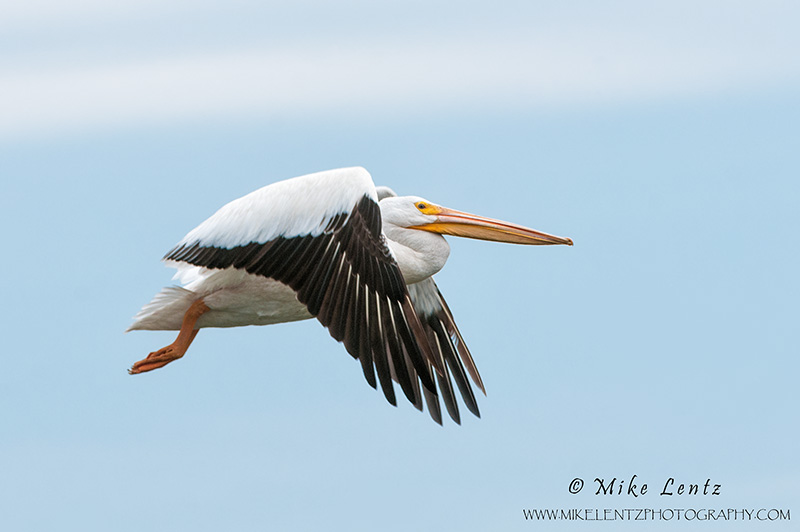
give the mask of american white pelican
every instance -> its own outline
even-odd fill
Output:
[[[421,410],[423,397],[434,420],[442,423],[439,392],[452,419],[461,422],[452,382],[457,384],[466,407],[478,417],[478,407],[466,373],[485,394],[484,385],[450,311],[432,278],[444,265],[450,249],[442,234],[521,244],[572,244],[571,240],[516,225],[445,208],[418,197],[397,197],[388,187],[375,187],[367,170],[357,167],[321,172],[274,183],[231,202],[191,231],[163,259],[177,270],[183,285],[165,288],[137,314],[129,330],[180,330],[177,339],[170,345],[152,353],[132,366],[131,375],[157,369],[183,356],[200,328],[274,324],[316,317],[361,365],[368,384],[376,388],[378,381],[388,402],[396,406],[393,381],[397,381],[409,401]]]

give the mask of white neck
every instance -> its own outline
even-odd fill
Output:
[[[406,283],[411,284],[422,281],[432,276],[441,270],[445,264],[450,252],[449,245],[442,235],[420,230],[403,228],[385,224],[384,229],[387,239],[387,243],[394,254]]]

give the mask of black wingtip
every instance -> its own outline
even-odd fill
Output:
[[[443,420],[440,406],[437,395],[432,393],[428,389],[423,389],[423,394],[428,408],[429,414],[434,421],[441,426],[443,425]]]

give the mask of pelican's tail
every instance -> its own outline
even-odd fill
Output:
[[[198,297],[195,293],[185,288],[177,286],[170,286],[163,289],[147,304],[137,313],[132,324],[126,331],[139,330],[180,330],[183,317],[188,308]]]

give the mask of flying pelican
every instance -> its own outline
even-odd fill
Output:
[[[453,385],[454,379],[466,407],[479,418],[479,409],[466,374],[485,395],[485,388],[472,357],[432,276],[444,266],[450,251],[443,234],[503,242],[538,245],[557,244],[572,245],[573,241],[516,225],[445,208],[418,197],[399,197],[388,187],[376,187],[366,169],[355,167],[320,172],[274,183],[231,202],[186,235],[164,258],[168,265],[177,268],[176,278],[184,285],[165,288],[137,313],[129,330],[179,330],[176,341],[133,364],[128,373],[137,374],[154,370],[182,357],[201,328],[263,325],[317,318],[360,364],[366,380],[375,389],[378,381],[388,402],[397,405],[393,381],[397,381],[408,400],[421,411],[424,399],[433,420],[442,424],[439,391],[452,420],[461,423]]]

